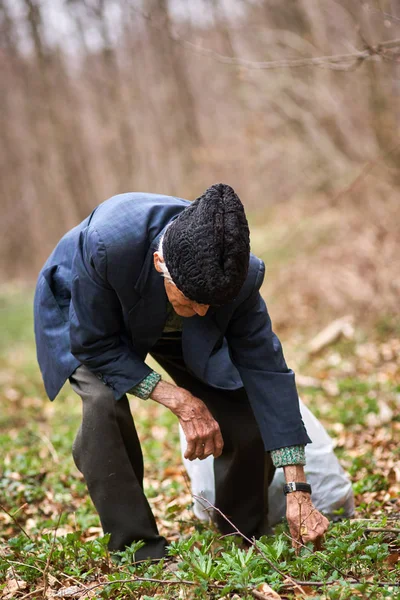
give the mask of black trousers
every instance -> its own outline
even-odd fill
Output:
[[[98,512],[104,532],[111,534],[109,545],[110,550],[120,550],[138,540],[144,540],[145,544],[135,555],[136,560],[164,557],[167,542],[158,532],[155,520],[143,490],[143,455],[126,395],[116,402],[110,389],[85,367],[81,365],[69,379],[74,391],[81,396],[83,403],[82,423],[73,445],[73,457],[87,484],[89,493]],[[261,437],[244,389],[233,391],[218,390],[205,384],[189,373],[183,361],[180,339],[166,339],[162,338],[152,350],[151,354],[179,386],[185,388],[204,402],[220,426],[224,442],[223,454],[214,461],[216,505],[247,537],[259,536],[267,532],[268,497],[267,491],[274,474],[274,469],[269,453],[265,453]],[[218,528],[223,534],[232,533],[232,527],[217,513],[214,518]]]

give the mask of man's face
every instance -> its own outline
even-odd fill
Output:
[[[195,315],[205,316],[209,308],[209,305],[201,304],[195,302],[185,297],[176,286],[165,278],[164,279],[164,283],[167,296],[169,301],[173,307],[174,311],[179,315],[183,317],[191,317]],[[159,263],[164,262],[158,252],[154,252],[154,266],[158,272],[163,273]]]

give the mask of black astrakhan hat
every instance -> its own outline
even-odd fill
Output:
[[[230,186],[220,183],[210,187],[178,216],[166,230],[163,242],[163,252],[166,265],[173,281],[178,288],[188,299],[202,304],[221,305],[231,302],[238,294],[247,276],[250,250],[249,229],[243,206],[239,198]]]

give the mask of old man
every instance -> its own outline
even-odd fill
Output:
[[[310,441],[302,421],[293,372],[287,367],[278,338],[273,332],[267,309],[259,291],[265,273],[262,261],[250,253],[249,229],[242,203],[230,185],[216,184],[193,202],[174,197],[143,193],[127,193],[110,198],[95,209],[90,216],[63,237],[40,272],[35,297],[35,329],[38,358],[48,396],[53,400],[67,379],[84,404],[82,422],[73,445],[73,458],[83,475],[105,532],[110,533],[110,550],[119,550],[141,539],[145,545],[135,555],[136,560],[164,557],[168,541],[160,535],[143,489],[143,456],[126,394],[131,394],[163,404],[177,416],[187,438],[187,459],[214,457],[216,506],[249,538],[266,533],[268,512],[266,489],[277,467],[285,468],[286,490],[288,526],[295,540],[319,542],[329,523],[312,505],[311,491],[304,474],[304,446]],[[144,362],[149,353],[170,376],[176,385],[167,382]],[[222,533],[231,533],[232,527],[217,514],[215,523]]]

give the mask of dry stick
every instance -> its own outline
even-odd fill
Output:
[[[25,530],[18,522],[15,518],[13,514],[12,514],[8,511],[5,508],[1,503],[0,505],[0,509],[4,512],[12,519],[15,524],[31,542],[32,541],[34,540],[31,537]],[[20,510],[19,508],[17,512]],[[26,505],[25,503],[24,507]]]
[[[176,33],[169,36],[173,41],[201,55],[210,57],[221,63],[251,69],[267,69],[290,68],[313,66],[329,68],[336,70],[350,70],[365,60],[375,57],[383,57],[385,50],[396,50],[400,49],[400,39],[396,39],[382,42],[373,47],[369,45],[363,50],[351,53],[296,59],[282,59],[267,61],[253,61],[230,56],[223,55],[211,49],[203,47],[183,38]],[[145,13],[140,9],[131,7],[131,10],[138,14],[144,19],[155,29],[165,31],[160,26],[156,24],[150,15]],[[384,58],[389,58],[386,54]],[[351,65],[346,65],[349,61]]]
[[[400,529],[398,528],[385,528],[381,527],[383,528],[368,528],[364,529],[365,534],[366,533],[381,532],[388,532],[400,534]]]
[[[389,59],[390,55],[384,54],[384,50],[396,50],[400,48],[400,39],[396,39],[381,43],[376,46],[370,46],[361,51],[356,51],[351,53],[296,59],[282,59],[267,61],[252,61],[234,57],[222,55],[211,49],[202,47],[182,38],[175,33],[172,39],[186,47],[204,56],[208,56],[221,63],[250,69],[263,70],[268,70],[284,68],[297,68],[313,66],[337,70],[350,70],[364,61],[376,57],[384,57]]]
[[[352,518],[348,520],[353,523],[354,521],[355,523],[362,522],[380,523],[382,522],[382,518],[373,519],[369,518]],[[388,521],[398,522],[399,518],[395,516],[387,516],[386,519]]]
[[[400,148],[400,143],[389,150],[381,153],[376,157],[366,163],[356,177],[352,180],[350,184],[343,188],[335,195],[329,205],[335,207],[344,196],[355,189],[357,185],[369,175],[374,167],[387,157]],[[299,222],[291,228],[289,233],[284,234],[280,240],[281,245],[285,243],[290,239],[292,239],[294,234],[301,228],[302,223],[299,219]],[[314,211],[314,215],[318,215],[324,211],[326,208],[325,206],[317,211]],[[351,519],[355,521],[364,520],[371,520],[369,519]],[[371,521],[375,521],[373,518]]]
[[[358,175],[352,180],[350,184],[341,190],[339,192],[332,200],[331,205],[336,205],[341,198],[348,193],[354,190],[358,183],[364,179],[371,172],[372,168],[379,164],[383,160],[388,157],[394,152],[400,148],[400,142],[394,146],[394,147],[387,151],[385,151],[380,154],[375,158],[367,162],[362,168]]]
[[[182,585],[198,586],[198,583],[196,582],[185,580],[162,580],[153,578],[137,577],[132,577],[134,578],[126,579],[116,580],[99,583],[95,585],[90,587],[86,587],[80,595],[79,598],[83,598],[85,594],[86,594],[100,587],[103,587],[117,583],[127,584],[128,583],[143,582],[147,582],[166,585]],[[219,589],[223,589],[224,585],[212,584],[208,584],[213,587]]]
[[[124,583],[147,582],[165,585],[183,585],[198,586],[198,583],[186,580],[162,580],[153,578],[137,577],[133,577],[135,578],[117,580],[99,583],[93,586],[85,588],[79,597],[79,598],[83,598],[86,594],[92,591],[97,588],[102,587],[116,583]],[[266,600],[266,596],[256,590],[249,589],[249,592],[258,600]],[[216,589],[222,589],[226,586],[223,585],[210,583],[208,585]]]
[[[341,574],[346,578],[349,576],[343,571],[318,554],[315,554],[321,561],[326,563],[329,566]],[[299,540],[296,540],[298,544],[304,548],[306,548],[309,552],[313,554],[314,552]],[[293,543],[294,539],[290,535],[285,532],[283,532],[285,536],[291,540]],[[354,583],[361,583],[360,579],[357,577],[353,577]]]
[[[33,434],[35,435],[45,444],[49,452],[52,457],[54,462],[58,464],[59,462],[59,458],[57,452],[54,447],[54,446],[51,441],[45,434],[41,433],[37,434]]]
[[[26,502],[23,504],[12,513],[13,516],[17,515],[18,513],[19,512],[24,509],[24,508],[28,506],[28,503]]]
[[[72,576],[60,571],[59,574],[65,577],[65,578],[75,582],[77,585],[81,585],[81,582]],[[27,552],[28,556],[30,554],[34,556],[36,561],[39,562],[46,564],[47,561],[46,561],[35,556],[36,555],[32,552]],[[60,586],[63,585],[62,582],[53,575],[52,576],[57,582]],[[25,565],[25,563],[19,563],[24,565],[29,567],[29,565]]]
[[[55,545],[57,531],[59,527],[61,519],[63,512],[62,514],[62,510],[59,515],[57,523],[54,532],[52,543],[48,557],[46,563],[43,573],[43,577],[44,589],[43,596],[47,595],[46,594],[48,584],[48,580],[47,576],[49,569],[51,560]]]
[[[208,503],[211,508],[215,510],[235,529],[237,533],[257,549],[264,558],[273,569],[291,583],[283,585],[290,585],[294,586],[304,594],[304,592],[300,586],[308,584],[305,582],[299,582],[282,573],[270,560],[256,544],[242,533],[237,528],[221,511],[214,506],[205,497],[193,495],[193,497],[199,499]],[[318,554],[315,555],[332,568],[345,577],[347,583],[354,585],[362,583],[359,578],[353,576],[353,581],[347,581],[347,574]],[[313,551],[305,545],[299,541],[297,541],[298,544],[305,548],[310,552],[313,553]],[[330,585],[341,582],[319,582],[323,585]],[[400,586],[400,584],[394,584],[381,582],[377,585],[391,585]],[[294,541],[292,537],[285,533],[283,534],[293,542]],[[372,585],[376,584],[373,582],[364,582]]]
[[[216,507],[207,499],[201,496],[193,494],[193,497],[207,503],[210,506],[204,510],[210,510],[212,509],[219,513],[231,526],[236,532],[259,552],[263,557],[266,562],[280,575],[285,579],[290,581],[294,587],[296,587],[304,596],[304,593],[300,586],[296,582],[296,581],[286,574],[281,571],[265,554],[255,543],[255,541],[250,539],[241,532],[229,519],[221,510]]]
[[[183,585],[198,586],[198,583],[186,580],[162,580],[153,578],[137,577],[129,579],[116,580],[105,582],[99,583],[93,586],[85,588],[82,592],[79,598],[83,598],[85,594],[90,592],[97,588],[102,587],[116,583],[121,583],[148,582],[165,585]],[[249,592],[258,600],[266,600],[266,596],[260,592],[256,590],[249,589]],[[208,583],[209,586],[218,589],[222,589],[226,586],[220,584]]]
[[[30,565],[22,562],[5,559],[6,562],[11,565],[14,564],[15,564],[28,568],[35,570],[39,572],[43,575],[44,573],[45,572],[41,569],[33,565]]]
[[[33,595],[33,594],[37,594],[43,592],[45,588],[43,587],[39,588],[38,588],[26,594],[20,598],[19,599],[19,600],[23,600]]]
[[[44,575],[44,570],[41,569],[33,565],[32,565],[18,561],[16,561],[10,560],[6,558],[4,559],[9,565],[15,564],[28,568],[35,570]],[[56,581],[62,586],[62,582],[54,576],[53,576]],[[68,576],[69,577],[72,579],[72,577]]]
[[[317,587],[323,587],[329,585],[337,585],[335,584],[343,585],[343,580],[332,580],[330,581],[297,581],[298,584],[302,586]],[[362,582],[362,583],[367,583],[371,585],[376,585],[380,587],[388,586],[391,587],[400,587],[400,583],[385,582],[380,581],[376,582]],[[350,581],[346,580],[346,585],[359,585],[359,583],[354,581]],[[281,587],[291,587],[291,583],[283,583]]]

